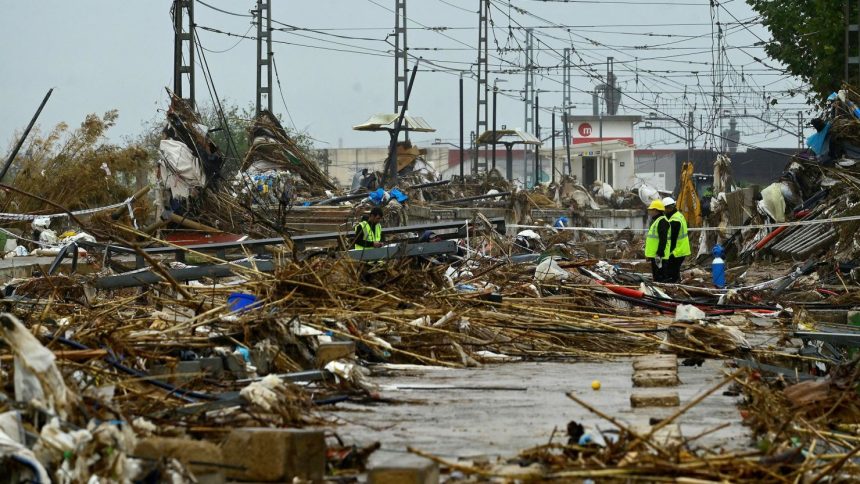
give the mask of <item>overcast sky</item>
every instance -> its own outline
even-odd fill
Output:
[[[622,1],[575,1],[493,0],[491,14],[494,26],[490,41],[491,80],[500,79],[499,123],[521,128],[525,115],[520,92],[524,82],[523,27],[535,27],[537,83],[541,107],[562,106],[560,49],[574,47],[579,67],[573,68],[574,114],[590,114],[594,74],[605,75],[605,57],[615,56],[615,71],[626,94],[621,113],[641,114],[655,111],[679,117],[694,107],[707,130],[712,110],[712,11],[707,0]],[[164,86],[172,86],[173,34],[169,0],[0,0],[0,66],[0,149],[7,154],[15,133],[23,130],[48,88],[56,88],[39,121],[43,128],[64,121],[76,126],[88,113],[119,109],[120,118],[110,137],[116,141],[139,133],[144,122],[161,116],[167,102]],[[274,48],[283,96],[275,88],[274,107],[288,121],[318,140],[319,147],[383,146],[388,140],[385,134],[356,132],[350,129],[374,113],[393,111],[393,60],[391,52],[394,0],[272,0],[275,28],[296,27],[313,30],[276,31]],[[413,137],[425,146],[437,138],[456,143],[458,135],[458,70],[471,71],[476,56],[478,0],[408,0],[410,54],[431,60],[448,72],[418,72],[409,112],[423,117],[439,132]],[[766,146],[796,146],[797,139],[751,116],[760,116],[788,131],[795,132],[796,112],[804,106],[783,92],[801,83],[767,67],[780,65],[774,61],[756,62],[753,57],[765,58],[759,44],[770,39],[766,29],[754,21],[755,14],[742,0],[734,0],[715,10],[727,33],[723,108],[751,115],[740,122],[744,142]],[[217,92],[226,103],[248,105],[255,98],[255,41],[213,32],[205,28],[249,36],[257,34],[248,15],[257,3],[252,0],[207,0],[207,4],[239,15],[230,15],[196,3],[195,18]],[[677,146],[678,139],[666,132],[637,130],[637,144],[656,148]],[[474,130],[476,83],[466,72],[466,132]],[[197,72],[197,102],[211,102],[201,70]],[[659,125],[679,134],[684,133],[670,122]],[[764,111],[771,98],[779,99],[775,109]],[[549,129],[549,113],[542,113],[541,125]],[[699,135],[697,147],[707,140]]]

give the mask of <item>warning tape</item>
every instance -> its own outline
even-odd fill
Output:
[[[855,216],[837,217],[809,220],[739,226],[688,228],[688,232],[717,231],[727,231],[750,229],[773,228],[829,224],[850,222],[860,220],[860,215]],[[529,229],[542,229],[551,228],[557,230],[568,230],[618,232],[623,231],[646,232],[650,229],[644,228],[616,228],[594,227],[555,227],[548,225],[531,225],[509,224],[506,227]]]
[[[26,214],[4,213],[0,213],[0,220],[7,221],[31,221],[37,218],[52,218],[67,217],[70,215],[67,211],[62,213],[48,214]],[[72,216],[86,215],[115,209],[121,207],[130,206],[134,199],[131,197],[121,202],[112,205],[94,208],[75,211],[70,212]]]

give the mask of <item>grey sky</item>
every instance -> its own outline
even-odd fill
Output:
[[[115,140],[138,133],[143,122],[158,117],[166,104],[165,86],[172,85],[173,36],[169,0],[46,0],[40,1],[2,0],[0,64],[4,69],[0,81],[0,146],[5,154],[14,134],[25,126],[48,87],[56,89],[39,122],[44,129],[62,120],[76,126],[87,113],[118,109],[121,117],[110,137]],[[539,27],[536,63],[542,67],[559,66],[561,49],[572,44],[588,65],[602,63],[610,55],[616,58],[615,70],[629,98],[624,97],[621,113],[638,114],[656,109],[680,117],[695,103],[697,117],[709,118],[711,81],[711,13],[707,0],[584,2],[554,2],[493,0],[490,69],[500,70],[523,64],[523,53],[517,50],[525,35],[518,26]],[[393,48],[382,40],[394,29],[394,0],[273,0],[273,18],[285,24],[311,29],[333,29],[325,33],[372,40],[358,40],[305,31],[274,33],[274,48],[284,96],[295,126],[319,140],[321,147],[385,145],[385,134],[353,132],[350,128],[373,113],[393,110]],[[755,43],[770,37],[761,24],[737,25],[729,12],[738,20],[751,20],[755,14],[742,0],[733,0],[720,9],[720,21],[727,24],[727,55],[732,67],[725,70],[726,108],[760,115],[770,94],[781,101],[766,119],[793,132],[798,103],[777,91],[799,86],[798,80],[782,77],[751,58],[765,56]],[[447,67],[463,69],[476,60],[478,0],[408,0],[410,53],[437,61]],[[246,105],[255,100],[255,42],[206,31],[203,27],[253,36],[249,18],[227,15],[197,4],[195,13],[201,42],[206,52],[219,96],[231,103]],[[458,137],[457,73],[418,72],[409,113],[422,116],[439,131],[435,134],[412,137],[425,145],[438,137],[455,143]],[[745,142],[767,146],[795,146],[796,137],[787,136],[752,118],[741,122]],[[561,70],[541,71],[536,77],[542,107],[561,106]],[[590,91],[595,83],[583,70],[573,69],[575,113],[591,113]],[[523,104],[503,95],[499,102],[499,123],[514,127],[523,126]],[[639,146],[674,147],[677,140],[666,133],[637,131]],[[210,5],[245,15],[257,4],[252,0],[207,0]],[[466,132],[475,129],[475,81],[466,78]],[[506,80],[499,88],[514,91],[523,88],[523,73],[491,76]],[[197,72],[197,103],[210,102],[202,74]],[[287,115],[276,88],[274,101],[275,111]],[[550,127],[548,113],[542,113],[541,126]],[[298,44],[353,51],[349,52],[303,47]],[[569,30],[549,27],[553,24],[571,26]],[[606,73],[603,65],[593,66],[597,73]],[[508,52],[492,52],[497,44]],[[534,15],[519,13],[511,4]]]

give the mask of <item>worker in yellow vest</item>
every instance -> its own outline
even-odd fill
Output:
[[[383,210],[379,207],[374,207],[368,216],[355,226],[355,237],[353,243],[355,250],[361,250],[382,247],[382,226],[381,222],[383,217]]]
[[[645,259],[651,262],[652,276],[654,282],[665,282],[666,278],[665,273],[665,265],[669,255],[668,236],[670,225],[664,214],[664,206],[661,200],[653,200],[648,208],[648,214],[652,221],[645,240]]]
[[[679,283],[681,267],[685,257],[691,255],[691,250],[688,232],[687,222],[683,214],[676,209],[675,200],[670,197],[666,197],[662,201],[665,208],[665,216],[668,218],[670,226],[669,235],[669,257],[666,266],[666,282]]]

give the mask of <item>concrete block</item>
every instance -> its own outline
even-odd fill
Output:
[[[632,379],[634,387],[666,387],[677,386],[679,382],[677,370],[673,369],[674,370],[646,370],[636,371],[633,375]]]
[[[176,381],[182,383],[201,378],[202,368],[202,363],[198,360],[194,360],[192,361],[182,361],[177,364],[174,371],[177,374]]]
[[[368,484],[439,484],[439,468],[437,464],[431,460],[412,455],[404,455],[374,466],[368,471]]]
[[[182,438],[150,437],[138,442],[134,450],[133,456],[148,459],[174,458],[185,465],[196,475],[217,474],[221,472],[220,464],[225,460],[220,448],[211,442]]]
[[[226,464],[238,467],[226,469],[227,477],[231,479],[265,482],[291,482],[295,477],[321,483],[325,474],[326,452],[324,432],[320,430],[255,428],[239,428],[231,431],[221,445]]]
[[[224,363],[222,357],[209,357],[205,358],[198,359],[202,370],[208,377],[215,378],[220,378],[224,370]]]
[[[677,356],[673,354],[661,355],[650,355],[636,358],[633,363],[633,368],[635,371],[646,370],[677,370],[678,366]]]
[[[247,373],[244,358],[234,354],[230,354],[224,357],[224,362],[226,370],[232,373],[238,379],[247,378]]]
[[[630,397],[631,405],[634,408],[649,407],[675,407],[680,405],[680,399],[677,391],[634,391]]]
[[[335,341],[337,342],[321,343],[318,347],[315,358],[317,367],[323,367],[328,363],[332,361],[344,358],[353,358],[355,355],[355,344],[351,341]]]

